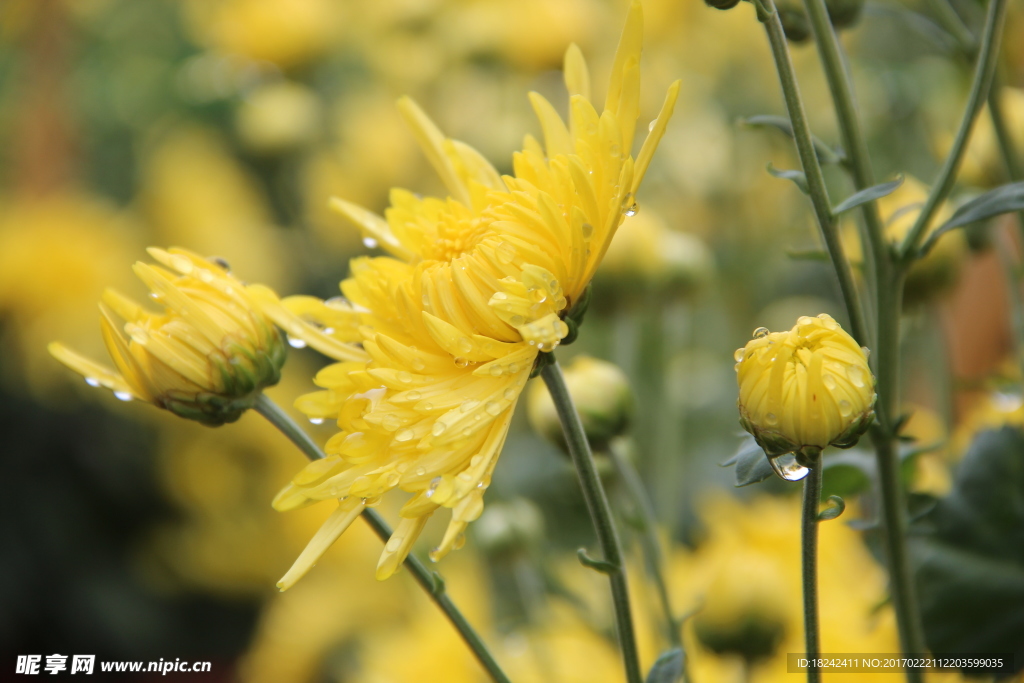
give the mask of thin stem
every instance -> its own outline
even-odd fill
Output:
[[[621,547],[613,521],[609,503],[594,462],[591,450],[559,365],[552,359],[540,372],[551,396],[563,428],[570,454],[579,479],[584,499],[603,553],[602,571],[608,574],[610,582],[616,620],[616,630],[624,662],[626,678],[629,683],[641,683],[642,679],[629,599],[626,576]]]
[[[648,570],[655,583],[666,623],[666,630],[670,643],[674,646],[682,646],[681,633],[681,625],[674,615],[666,582],[663,573],[663,560],[660,543],[657,534],[657,523],[654,508],[638,472],[623,451],[625,443],[622,439],[611,442],[608,451],[616,471],[633,503],[634,507],[640,518],[641,530],[641,544]]]
[[[810,683],[819,683],[821,676],[817,661],[820,657],[819,615],[818,608],[817,575],[818,527],[818,510],[821,493],[822,477],[821,457],[820,453],[808,467],[809,472],[804,479],[802,504],[801,529],[803,599],[806,656],[809,661],[807,669],[807,678]]]
[[[758,17],[764,23],[778,73],[798,153],[807,182],[808,189],[817,222],[834,268],[850,322],[852,336],[862,345],[868,343],[867,330],[863,311],[850,265],[843,248],[825,185],[821,168],[814,150],[813,143],[789,53],[782,25],[772,0],[759,0]]]
[[[873,431],[872,435],[878,457],[880,493],[882,501],[883,531],[889,565],[890,583],[900,639],[903,652],[916,657],[926,652],[922,627],[905,539],[908,525],[904,511],[904,501],[900,473],[900,464],[894,441],[890,435]],[[905,673],[909,681],[920,682],[924,680],[922,670],[917,668],[908,668]]]
[[[863,190],[875,184],[865,138],[857,117],[852,85],[846,69],[841,47],[828,15],[828,11],[824,0],[803,0],[811,24],[819,54],[834,103],[837,119],[848,161],[848,167],[856,190]],[[861,210],[866,228],[870,273],[879,268],[885,269],[889,260],[888,246],[885,236],[884,225],[875,200],[862,205]]]
[[[899,257],[904,263],[912,259],[936,211],[951,191],[977,115],[988,96],[994,76],[1007,4],[1007,0],[990,0],[987,13],[970,94],[955,140],[926,201],[914,224],[899,247]]]
[[[415,579],[450,621],[495,683],[510,683],[510,679],[502,670],[479,635],[447,594],[444,580],[438,572],[429,570],[410,552],[404,563]],[[310,437],[278,406],[264,394],[260,394],[253,408],[287,437],[312,461],[327,457]],[[361,516],[385,544],[391,536],[392,530],[383,518],[374,510],[366,508]]]

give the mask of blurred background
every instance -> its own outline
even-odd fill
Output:
[[[505,173],[525,133],[540,133],[525,94],[535,89],[565,109],[560,59],[571,41],[586,54],[600,99],[625,13],[623,0],[6,0],[0,6],[0,450],[6,492],[0,500],[0,681],[12,676],[16,654],[95,654],[102,660],[210,659],[214,669],[201,680],[324,682],[482,681],[483,674],[442,616],[404,573],[380,585],[372,577],[380,542],[357,523],[295,588],[281,595],[273,587],[329,511],[323,505],[281,515],[270,508],[271,498],[303,464],[303,456],[255,414],[215,430],[92,389],[46,354],[52,339],[103,359],[96,304],[105,286],[144,297],[129,268],[149,245],[172,245],[227,259],[238,277],[290,293],[335,297],[351,256],[367,252],[356,229],[326,209],[333,194],[382,212],[392,185],[435,195],[442,189],[397,113],[395,98],[411,94],[448,135],[472,144]],[[627,377],[633,399],[592,408],[616,425],[600,444],[632,460],[652,495],[674,609],[683,616],[690,674],[694,681],[770,681],[785,678],[785,653],[802,650],[797,485],[774,480],[739,489],[725,460],[747,445],[738,433],[733,353],[757,326],[787,330],[798,316],[826,312],[845,322],[808,207],[797,187],[764,171],[798,166],[789,141],[779,130],[743,124],[747,116],[785,114],[766,39],[749,3],[721,13],[696,0],[647,0],[641,125],[654,118],[668,83],[682,78],[680,103],[638,198],[640,211],[626,220],[595,282],[595,296],[579,341],[558,354],[590,387],[584,355],[615,363]],[[1019,652],[1024,641],[1024,489],[1020,350],[1013,337],[1014,294],[1006,274],[1019,266],[1019,227],[1008,217],[952,236],[912,281],[906,316],[907,482],[918,510],[921,568],[941,545],[974,554],[945,573],[920,572],[931,647],[948,652]],[[578,565],[575,549],[594,541],[568,458],[527,424],[525,405],[519,410],[481,517],[465,548],[440,564],[449,588],[516,681],[616,681],[621,677],[602,577]],[[922,4],[870,1],[843,35],[879,180],[904,174],[928,185],[951,141],[969,89],[971,65]],[[857,450],[826,458],[825,491],[846,497],[847,513],[822,527],[823,643],[829,652],[895,652],[899,648],[874,534],[870,455]],[[667,643],[652,581],[646,580],[636,508],[609,465],[607,475],[630,557],[644,663],[648,666]],[[947,530],[932,512],[973,485],[960,462],[967,454],[971,475],[998,479],[1012,503],[977,522],[997,543],[964,549],[978,534]],[[1024,146],[1024,45],[1024,2],[1012,0],[1000,68],[1004,105],[1019,154]],[[986,113],[981,115],[952,204],[1008,181]],[[811,44],[791,45],[814,133],[832,145],[839,141],[827,89]],[[324,361],[310,350],[297,350],[270,396],[289,408]],[[826,168],[833,204],[853,192],[840,168]],[[976,34],[985,8],[972,0],[954,6]],[[331,427],[308,425],[321,442]],[[908,195],[890,214],[921,199]]]

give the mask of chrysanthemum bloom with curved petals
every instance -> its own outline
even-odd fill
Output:
[[[55,342],[48,347],[53,356],[86,378],[91,385],[107,387],[123,400],[136,398],[212,427],[237,420],[252,405],[263,388],[277,384],[286,355],[285,343],[271,320],[259,312],[240,281],[231,276],[225,266],[181,249],[162,250],[150,247],[149,254],[165,268],[137,262],[133,271],[151,290],[151,296],[167,308],[163,313],[153,312],[113,290],[107,290],[100,304],[102,335],[117,370],[100,365]],[[125,321],[122,334],[116,315]]]
[[[632,211],[633,197],[667,124],[679,89],[674,83],[635,161],[630,155],[638,112],[642,12],[634,2],[618,49],[604,111],[599,114],[589,100],[589,75],[578,47],[570,46],[565,58],[565,79],[570,94],[568,126],[540,94],[529,95],[544,132],[545,147],[528,135],[523,151],[514,154],[514,176],[501,176],[473,148],[443,136],[413,101],[402,99],[398,105],[451,195],[445,199],[421,198],[407,191],[394,189],[385,219],[337,198],[333,204],[391,256],[353,259],[350,278],[340,285],[345,299],[324,301],[297,296],[280,302],[265,287],[252,289],[270,315],[290,334],[341,362],[323,370],[314,381],[325,390],[301,397],[296,405],[313,419],[334,418],[342,430],[326,443],[327,459],[311,463],[276,497],[275,508],[286,511],[318,500],[338,499],[341,504],[279,584],[283,590],[299,579],[366,506],[394,487],[413,493],[378,564],[377,577],[384,580],[398,568],[431,515],[440,507],[451,509],[452,519],[432,558],[436,560],[461,544],[465,527],[478,516],[516,404],[539,353],[552,351],[569,332],[562,318],[584,292],[617,227]]]
[[[735,353],[739,393],[738,406],[742,426],[754,436],[769,458],[788,453],[816,453],[827,446],[852,447],[874,418],[875,389],[865,350],[826,313],[815,317],[802,316],[788,332],[769,333],[765,328],[756,329],[753,339]]]

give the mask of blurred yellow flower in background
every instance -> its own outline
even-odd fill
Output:
[[[945,234],[924,258],[915,261],[907,273],[904,294],[905,305],[914,306],[948,291],[957,281],[961,267],[967,255],[967,242],[962,230],[957,230]],[[891,241],[898,242],[905,238],[915,222],[929,194],[929,188],[915,178],[909,176],[895,191],[878,200],[879,211],[885,224],[886,237]],[[843,242],[849,259],[855,264],[863,263],[863,252],[859,236],[851,219],[843,232]],[[953,209],[948,202],[944,202],[936,212],[924,234],[926,238],[934,230],[951,217]]]
[[[186,124],[166,132],[146,152],[141,167],[141,184],[136,202],[140,212],[153,227],[153,240],[159,243],[184,245],[198,253],[223,256],[230,253],[231,266],[239,272],[258,273],[260,281],[276,287],[288,286],[294,276],[290,253],[285,236],[273,225],[270,207],[262,190],[252,174],[232,156],[224,140],[210,129]]]
[[[874,379],[864,350],[826,313],[813,318],[803,315],[788,332],[770,333],[765,327],[755,330],[753,339],[735,353],[739,398],[740,422],[755,438],[770,459],[785,453],[808,450],[817,452],[829,445],[848,447],[854,445],[873,419],[875,398]]]
[[[140,399],[183,417],[213,426],[237,420],[244,411],[252,407],[263,388],[276,384],[287,353],[284,343],[273,323],[256,309],[240,281],[231,276],[225,267],[178,248],[165,251],[151,247],[149,254],[165,268],[136,262],[134,273],[151,289],[151,296],[166,307],[163,313],[154,313],[114,290],[106,290],[100,305],[102,334],[116,371],[94,362],[56,342],[48,347],[57,359],[86,378],[88,384],[109,388],[120,400]],[[124,337],[114,316],[124,319]]]
[[[37,395],[48,395],[57,378],[65,376],[46,351],[46,345],[56,337],[81,338],[94,330],[96,320],[93,305],[108,284],[128,285],[132,282],[123,264],[129,261],[136,245],[126,215],[99,198],[82,192],[67,190],[35,197],[13,197],[0,201],[0,314],[12,323],[9,338],[13,347],[5,350],[5,362],[1,363],[4,381],[19,383]],[[101,352],[98,340],[87,351]]]
[[[187,24],[197,41],[210,48],[256,60],[265,60],[285,69],[299,66],[325,53],[329,47],[341,40],[345,3],[328,0],[189,0],[184,5]]]
[[[546,149],[530,136],[513,160],[516,176],[501,176],[475,149],[445,137],[410,99],[400,101],[400,109],[451,195],[444,201],[394,189],[386,220],[342,199],[335,206],[361,227],[369,244],[381,246],[391,257],[353,259],[351,278],[341,283],[345,301],[324,301],[296,296],[280,304],[269,289],[251,288],[282,328],[339,361],[316,375],[324,391],[301,397],[296,405],[313,419],[335,418],[342,430],[326,444],[327,459],[309,464],[274,501],[280,511],[335,497],[340,505],[279,585],[285,589],[301,577],[366,506],[396,486],[415,495],[402,509],[402,518],[378,563],[377,578],[388,578],[401,563],[432,514],[441,506],[452,510],[452,520],[431,558],[438,559],[462,544],[466,525],[477,518],[511,420],[513,408],[540,352],[552,351],[570,331],[562,318],[582,295],[623,217],[635,213],[635,194],[669,119],[679,87],[674,84],[635,161],[630,154],[638,112],[642,11],[633,2],[616,56],[604,110],[600,116],[589,101],[590,79],[581,52],[573,45],[566,54],[565,80],[570,94],[570,124],[566,125],[549,102],[534,92],[530,97],[545,135]]]
[[[705,501],[700,510],[707,530],[703,541],[694,552],[676,552],[669,567],[669,583],[679,603],[678,614],[697,610],[685,627],[691,679],[695,681],[751,681],[762,683],[800,678],[787,672],[786,653],[804,650],[801,593],[799,499],[760,495],[745,503],[723,494]],[[898,639],[891,607],[883,605],[887,580],[884,569],[872,558],[859,533],[839,521],[820,524],[819,567],[819,595],[829,617],[820,621],[822,650],[826,652],[898,652]],[[903,681],[902,673],[872,674],[881,681]]]

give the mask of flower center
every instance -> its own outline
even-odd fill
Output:
[[[470,251],[484,238],[493,232],[491,228],[491,220],[479,217],[465,218],[457,218],[453,216],[445,216],[446,220],[440,220],[434,226],[433,235],[427,234],[423,249],[423,258],[427,260],[450,261],[461,255]]]

